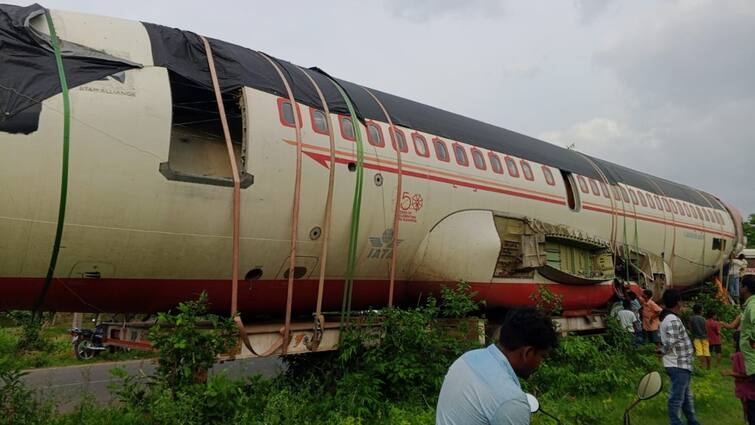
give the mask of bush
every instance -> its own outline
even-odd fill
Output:
[[[42,424],[47,423],[47,419],[51,412],[48,406],[44,406],[36,400],[32,391],[28,390],[23,384],[21,380],[24,373],[16,369],[0,369],[0,424]]]
[[[220,354],[228,352],[237,343],[237,332],[233,320],[206,313],[207,294],[203,292],[198,300],[179,304],[176,314],[166,313],[159,314],[156,324],[150,329],[149,337],[154,347],[159,353],[157,380],[162,384],[174,390],[179,390],[187,386],[204,382],[207,378],[207,373]],[[200,322],[210,323],[209,329]]]

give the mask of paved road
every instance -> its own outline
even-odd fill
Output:
[[[153,359],[120,362],[99,363],[74,366],[38,369],[28,370],[24,380],[28,388],[36,390],[39,397],[43,400],[55,400],[60,410],[64,412],[72,410],[83,397],[91,397],[98,402],[107,403],[113,400],[107,386],[119,380],[111,375],[110,370],[117,367],[125,370],[132,375],[149,375],[153,373],[156,366]],[[278,375],[283,369],[282,361],[277,357],[269,358],[254,358],[240,359],[215,365],[210,373],[225,371],[230,377],[241,378],[260,374],[266,377],[272,377]]]

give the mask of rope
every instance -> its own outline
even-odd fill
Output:
[[[335,148],[335,137],[332,128],[329,107],[321,90],[314,80],[307,72],[300,68],[298,68],[309,80],[314,87],[319,97],[325,113],[327,130],[329,138],[330,158],[329,177],[322,238],[323,240],[321,250],[321,260],[315,316],[316,324],[321,331],[324,320],[322,313],[322,306],[328,249],[328,242],[331,226],[334,190],[336,161]]]
[[[69,159],[70,145],[70,125],[71,119],[70,100],[68,86],[62,59],[61,51],[58,38],[52,18],[48,10],[45,10],[45,15],[50,34],[51,42],[54,51],[63,100],[63,143],[60,199],[56,232],[51,257],[43,287],[33,307],[33,316],[38,318],[39,310],[43,305],[52,282],[58,259],[62,237],[66,211],[68,188]]]
[[[285,322],[283,336],[282,354],[287,354],[289,342],[293,289],[296,259],[296,246],[298,227],[300,204],[301,181],[302,167],[302,149],[301,126],[298,104],[296,102],[290,85],[277,63],[265,54],[260,52],[263,57],[268,60],[280,77],[286,89],[293,112],[296,138],[296,166],[294,195],[292,213],[292,221],[290,258],[287,291],[287,298]]]
[[[393,144],[396,148],[397,162],[397,178],[396,199],[394,213],[392,243],[392,251],[389,276],[389,287],[388,306],[389,308],[393,306],[394,291],[396,268],[399,230],[400,204],[402,192],[402,182],[403,178],[402,171],[401,148],[397,140],[397,131],[385,107],[369,89],[365,88],[363,89],[372,97],[382,110],[389,124],[390,134]],[[406,139],[404,142],[407,143]]]

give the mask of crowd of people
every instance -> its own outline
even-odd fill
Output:
[[[636,344],[654,344],[670,382],[668,401],[668,414],[671,425],[681,425],[685,416],[688,425],[700,425],[696,416],[692,391],[692,373],[695,356],[703,369],[711,369],[713,354],[717,366],[721,364],[722,328],[734,329],[734,353],[731,358],[732,368],[721,373],[735,379],[735,395],[742,403],[745,420],[749,425],[755,425],[755,296],[755,275],[739,276],[740,268],[733,261],[729,271],[736,273],[736,278],[729,278],[729,295],[734,286],[738,292],[732,300],[743,305],[743,312],[730,323],[720,321],[714,310],[705,311],[700,304],[693,305],[691,314],[686,322],[682,319],[685,308],[680,292],[672,288],[666,289],[661,298],[663,308],[655,302],[653,292],[647,289],[638,294],[630,290],[611,308],[610,315],[616,318],[621,327],[631,334]],[[558,343],[557,333],[550,318],[542,312],[531,308],[510,310],[502,327],[500,339],[486,348],[467,352],[455,361],[445,377],[437,405],[436,423],[442,425],[467,424],[528,424],[530,415],[529,405],[518,379],[526,378],[536,370]]]
[[[735,300],[740,300],[745,310],[730,323],[720,321],[715,310],[704,311],[702,304],[695,304],[686,323],[680,317],[683,307],[679,291],[667,288],[662,297],[663,308],[654,302],[652,291],[645,289],[638,298],[634,292],[628,291],[623,298],[615,303],[610,313],[626,331],[632,334],[636,344],[649,343],[655,344],[657,352],[662,356],[664,366],[671,382],[668,405],[671,425],[682,424],[681,414],[687,418],[687,423],[691,425],[699,424],[696,418],[691,387],[693,361],[695,356],[703,369],[710,369],[715,356],[715,365],[721,365],[722,345],[721,331],[725,328],[734,330],[732,369],[722,373],[735,379],[735,395],[742,403],[747,424],[755,425],[755,297],[755,275],[744,276],[740,283],[739,269],[736,269],[736,278],[729,278],[729,292],[734,285],[738,292]]]

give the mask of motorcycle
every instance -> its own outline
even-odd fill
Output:
[[[105,325],[97,324],[94,329],[80,328],[75,328],[69,329],[69,332],[72,337],[72,341],[71,341],[74,353],[79,360],[88,360],[92,358],[100,352],[107,349],[103,343],[105,331]]]
[[[646,374],[640,381],[637,391],[637,399],[624,411],[623,422],[624,425],[631,425],[631,421],[629,411],[642,401],[650,399],[654,397],[660,393],[662,389],[662,379],[660,374],[656,371]],[[532,414],[539,412],[553,419],[556,423],[560,425],[561,421],[554,416],[544,411],[540,406],[538,399],[530,393],[526,393],[527,400]]]

